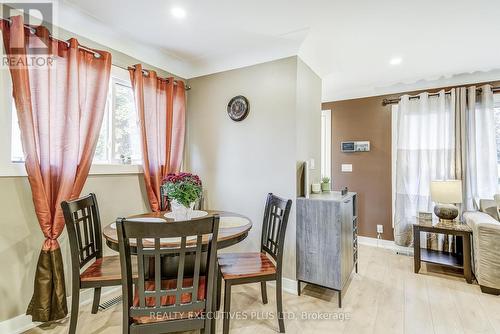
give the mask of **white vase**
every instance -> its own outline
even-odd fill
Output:
[[[195,202],[190,203],[189,207],[187,207],[180,203],[176,200],[172,200],[171,203],[171,209],[173,213],[175,222],[176,221],[180,221],[191,220],[194,206]]]

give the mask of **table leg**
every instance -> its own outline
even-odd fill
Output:
[[[417,273],[419,272],[421,264],[420,259],[420,231],[416,226],[413,227],[414,248],[414,272]]]
[[[463,244],[463,239],[466,238],[461,235],[456,235],[455,237],[454,235],[455,241],[455,252],[459,258],[463,262],[464,259],[463,254],[464,247]]]
[[[470,235],[465,235],[463,238],[463,258],[464,276],[467,282],[467,283],[471,284],[472,282],[472,274],[471,253],[471,240]]]

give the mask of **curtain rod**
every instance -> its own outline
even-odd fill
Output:
[[[398,98],[394,99],[383,99],[382,104],[384,106],[393,104],[397,104],[400,102],[401,98]],[[496,87],[492,87],[492,92],[495,93],[500,93],[500,86]],[[433,96],[438,96],[441,94],[439,93],[431,93],[427,95],[430,97]],[[418,99],[421,97],[418,95],[414,95],[416,96],[410,96],[409,99]],[[443,94],[447,95],[451,94],[451,91],[447,91]],[[478,89],[478,92],[482,91],[480,90],[482,89]]]
[[[128,67],[124,67],[120,65],[116,64],[111,64],[114,66],[127,71],[131,68],[135,69],[135,65],[130,66]],[[151,70],[143,69],[142,70],[143,75],[148,75],[150,71]],[[191,90],[191,88],[189,85],[185,84],[185,90]],[[167,82],[170,80],[167,78],[158,78]],[[177,85],[178,80],[174,80],[174,84]]]
[[[86,47],[82,45],[78,45],[79,49],[93,54],[95,58],[100,58],[101,54],[94,50],[90,48]],[[56,38],[50,34],[49,37],[52,40],[64,43],[69,47],[71,44],[67,41]],[[32,34],[36,34],[36,29],[28,25],[24,24],[24,27],[28,29]],[[4,18],[0,17],[0,19],[6,21],[10,24],[12,24],[12,20],[8,18]],[[112,65],[128,71],[128,68],[115,64],[112,64]],[[147,75],[149,72],[149,70],[143,69],[143,74]],[[185,84],[185,90],[190,90],[191,88],[189,85]],[[177,80],[174,80],[174,84],[177,84]],[[166,80],[168,83],[168,79],[163,79]],[[133,67],[135,66],[130,66]]]

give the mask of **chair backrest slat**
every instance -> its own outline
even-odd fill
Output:
[[[89,234],[90,243],[91,247],[90,247],[92,252],[95,252],[95,230],[92,229],[92,225],[91,220],[92,214],[90,208],[88,208],[88,215],[89,217],[87,219]]]
[[[72,262],[72,266],[75,271],[79,271],[82,267],[93,259],[102,258],[102,248],[101,225],[97,201],[95,194],[91,194],[72,201],[63,201],[61,204],[69,237]]]
[[[193,278],[193,293],[197,293],[199,286],[199,279],[201,262],[202,252],[202,237],[200,234],[197,238],[196,244],[195,259]]]
[[[73,213],[74,221],[73,220],[76,232],[78,251],[80,260],[82,263],[84,259],[83,248],[83,244],[81,238],[81,232],[80,225],[78,219],[78,213],[77,211]],[[68,229],[68,234],[69,232],[69,227]]]
[[[83,208],[82,211],[82,215],[80,219],[78,221],[83,227],[83,235],[84,243],[85,245],[89,245],[88,231],[86,217],[87,217],[86,214],[87,208]],[[88,256],[89,252],[87,247],[84,253],[85,253],[84,257]]]
[[[178,267],[177,284],[176,296],[175,305],[177,306],[181,304],[181,296],[183,285],[184,273],[184,269],[186,253],[186,236],[182,236],[181,238],[180,255]]]
[[[261,242],[261,251],[268,253],[277,263],[277,269],[281,271],[281,267],[283,256],[284,240],[289,216],[291,208],[292,201],[283,199],[270,193],[267,198],[264,215]]]
[[[155,267],[154,265],[155,270],[154,274],[155,278],[155,286],[161,288],[161,277],[162,271],[158,268],[161,268],[161,255],[159,251],[160,251],[160,241],[159,237],[154,239],[155,249],[154,257],[155,263]],[[161,304],[161,295],[160,293],[156,293],[156,304],[159,305]]]
[[[145,307],[145,274],[144,270],[145,266],[145,262],[144,260],[145,256],[143,252],[143,247],[142,238],[137,238],[139,239],[136,239],[137,250],[138,272],[139,278],[137,283],[140,307],[143,308]],[[122,275],[123,273],[123,267],[122,269]]]
[[[192,312],[211,311],[211,298],[215,277],[217,237],[219,221],[219,216],[201,218],[183,222],[170,222],[166,223],[135,221],[122,218],[117,220],[117,228],[120,250],[124,295],[123,305],[125,317],[149,316],[153,314],[169,314],[181,312]],[[132,248],[129,240],[135,241],[138,267],[138,279],[135,283],[137,295],[133,296],[133,281],[131,275],[131,260]],[[171,259],[173,255],[178,261],[177,271],[170,276],[165,276],[164,257]],[[168,247],[162,246],[162,238],[177,238],[179,243],[168,241]],[[204,290],[199,289],[202,281],[205,286]],[[204,294],[200,295],[201,290]]]

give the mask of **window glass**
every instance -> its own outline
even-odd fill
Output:
[[[140,136],[137,115],[135,108],[134,97],[127,71],[113,67],[103,121],[93,161],[94,164],[141,164],[141,159]],[[11,148],[11,162],[24,162],[24,157],[21,141],[19,126],[14,101],[12,101],[12,125]]]
[[[113,92],[112,114],[112,124],[113,160],[122,163],[130,163],[140,161],[140,142],[139,131],[133,93],[131,87],[115,80],[112,88]]]
[[[24,162],[24,156],[21,139],[21,135],[19,126],[18,121],[17,112],[14,101],[12,99],[12,124],[11,129],[12,127],[11,138],[11,162]]]

